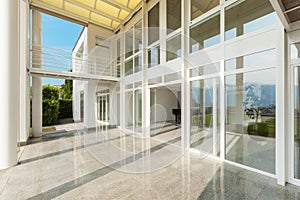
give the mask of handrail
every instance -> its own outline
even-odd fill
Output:
[[[84,54],[65,50],[56,48],[43,46],[34,44],[30,50],[30,68],[42,69],[49,71],[66,72],[70,72],[76,74],[80,73],[93,75],[97,75],[116,78],[120,77],[120,65],[117,65],[116,60],[110,59],[111,55],[104,57],[101,53],[95,55],[95,49],[87,56]],[[83,55],[79,57],[75,55]],[[107,56],[107,51],[106,54],[102,54]]]

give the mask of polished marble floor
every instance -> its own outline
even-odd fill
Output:
[[[276,180],[265,176],[218,161],[208,157],[203,158],[196,153],[181,150],[181,144],[180,129],[173,129],[169,127],[147,140],[127,135],[116,129],[101,129],[86,131],[73,131],[57,134],[48,134],[39,139],[31,140],[29,144],[23,148],[21,153],[20,164],[7,170],[0,171],[0,199],[80,199],[187,199],[300,199],[300,188],[289,184],[285,187],[276,185]]]

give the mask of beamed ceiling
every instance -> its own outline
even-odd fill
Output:
[[[30,6],[34,9],[36,9],[46,13],[69,19],[69,20],[86,25],[89,23],[91,23],[102,26],[111,30],[117,30],[121,24],[126,22],[141,6],[141,0],[31,0]]]

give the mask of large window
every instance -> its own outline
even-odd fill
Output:
[[[220,138],[219,131],[220,124],[219,121],[219,78],[213,78],[211,79],[199,80],[191,82],[191,136],[190,134],[191,142],[191,147],[200,150],[200,151],[218,156],[220,151],[219,145],[220,147],[219,138]]]
[[[143,49],[142,42],[142,22],[140,21],[134,25],[130,30],[126,32],[125,37],[125,42],[126,48],[125,46],[126,54],[125,52],[126,57],[125,66],[125,75],[129,75],[138,72],[142,70],[142,47]]]
[[[130,59],[129,60],[125,62],[125,75],[128,75],[133,74],[133,61],[134,60]]]
[[[153,47],[148,50],[148,66],[149,68],[157,65],[160,64],[160,47],[159,45],[154,47]]]
[[[214,15],[213,15],[208,18],[203,20],[199,23],[191,27],[190,32],[190,52],[194,52],[199,50],[203,48],[209,47],[214,45],[220,43],[220,14],[218,13]]]
[[[138,89],[134,91],[134,114],[135,112],[134,119],[134,131],[137,132],[142,132],[142,90],[140,89]]]
[[[181,27],[181,0],[167,0],[167,25],[168,33],[173,32],[171,31],[176,30]]]
[[[297,67],[294,68],[294,137],[293,135],[294,143],[294,178],[299,179],[300,179],[300,65],[299,61],[296,60],[300,58],[300,43],[296,43],[291,45],[291,63],[295,63],[295,59],[297,63]]]
[[[135,45],[134,52],[136,53],[142,50],[142,23],[141,21],[137,23],[134,27],[134,31]]]
[[[148,13],[148,43],[149,45],[159,40],[159,4],[158,2]]]
[[[235,162],[270,173],[275,174],[275,160],[276,114],[276,101],[275,86],[276,68],[263,70],[252,72],[242,73],[231,75],[225,77],[226,101],[226,159]]]
[[[125,56],[126,58],[132,56],[133,54],[133,29],[131,29],[125,33]]]
[[[271,49],[273,50],[269,50],[256,53],[231,59],[225,61],[225,71],[240,69],[245,68],[265,67],[272,67],[276,66],[276,53],[275,49]]]
[[[167,61],[173,60],[173,59],[181,57],[182,52],[181,51],[181,35],[177,35],[177,36],[170,38],[172,39],[167,40]]]
[[[99,92],[96,94],[97,98],[97,120],[101,122],[101,123],[105,123],[108,124],[109,122],[110,113],[109,112],[109,91],[107,90]]]
[[[126,129],[133,130],[133,122],[134,124],[133,117],[133,91],[127,91],[129,92],[125,92],[125,107],[124,105],[125,111],[125,125]]]
[[[191,0],[191,18],[192,20],[200,16],[210,10],[218,5],[220,0]]]
[[[225,15],[225,41],[254,31],[271,25],[275,23],[275,14],[273,8],[268,0],[245,0],[247,1],[238,2],[238,4],[234,4],[226,8]]]

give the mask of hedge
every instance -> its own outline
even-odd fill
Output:
[[[42,92],[43,96],[42,104],[43,110],[43,126],[55,124],[58,118],[59,114],[59,100],[58,102],[59,94],[59,88],[54,86],[46,85],[44,85],[43,88]]]
[[[72,102],[72,100],[59,100],[59,116],[60,120],[62,118],[73,118]]]
[[[57,100],[50,100],[46,99],[42,101],[43,105],[43,126],[51,125],[55,124],[58,118],[59,114],[59,101]]]

